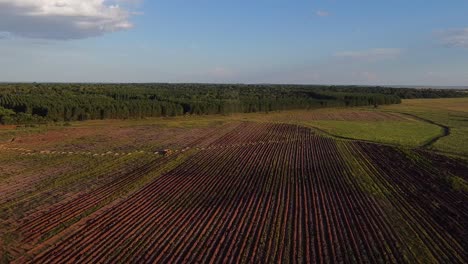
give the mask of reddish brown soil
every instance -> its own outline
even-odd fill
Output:
[[[0,125],[0,130],[14,130],[18,127],[16,125]]]
[[[292,113],[287,112],[283,113],[272,113],[271,115],[267,115],[263,116],[263,119],[270,121],[288,122],[292,120],[299,121],[331,121],[402,121],[410,119],[410,118],[399,114],[382,112],[361,110],[341,109],[322,109],[318,110],[303,111]]]
[[[378,186],[386,189],[383,194],[375,195],[365,190],[353,170],[346,161],[335,140],[313,134],[309,129],[293,125],[282,125],[245,123],[225,135],[172,171],[158,178],[126,199],[112,205],[81,221],[50,240],[38,245],[18,262],[44,263],[64,263],[68,262],[95,263],[131,262],[136,263],[221,263],[267,263],[290,262],[320,263],[324,262],[371,263],[398,263],[413,262],[419,259],[417,250],[407,241],[418,236],[435,261],[449,263],[462,263],[467,261],[460,228],[467,217],[466,208],[453,205],[457,201],[468,202],[466,195],[449,190],[441,183],[437,169],[421,163],[411,161],[402,153],[393,148],[363,143],[340,143],[355,151],[358,160],[372,176]],[[73,203],[40,216],[39,227],[48,227],[46,219],[69,217],[83,204]],[[412,229],[404,233],[396,227],[389,212],[393,212]],[[99,195],[85,196],[85,204],[93,202]],[[429,202],[437,202],[437,208],[428,207]],[[444,224],[447,220],[454,225]]]
[[[391,113],[379,112],[354,111],[347,111],[340,111],[327,113],[327,112],[320,113],[320,112],[315,113],[311,111],[310,115],[306,115],[302,118],[309,120],[328,120],[351,121],[396,121],[407,120],[399,115]]]
[[[234,128],[238,124],[233,123],[222,126],[195,128],[163,128],[151,125],[145,125],[130,127],[109,126],[87,127],[69,127],[52,130],[46,132],[27,135],[17,136],[13,142],[6,144],[11,148],[23,148],[36,151],[50,150],[70,152],[85,151],[90,151],[94,152],[99,151],[131,151],[144,149],[173,148],[182,148],[191,144],[191,142],[204,139],[200,144],[205,147],[211,141],[206,136],[211,134],[211,138],[215,139],[224,133]]]

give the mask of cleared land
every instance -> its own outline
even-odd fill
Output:
[[[248,117],[236,116],[238,120],[253,120],[261,122],[287,123],[302,125],[313,128],[336,137],[396,145],[407,147],[420,147],[431,141],[435,138],[443,135],[443,129],[439,126],[421,119],[416,116],[411,116],[397,112],[389,112],[384,109],[364,108],[326,108],[317,110],[282,112],[271,112],[267,114],[250,114]]]
[[[270,262],[467,263],[466,236],[468,213],[468,167],[465,161],[441,155],[422,148],[409,148],[423,143],[438,133],[424,135],[404,142],[383,141],[389,145],[373,143],[364,140],[381,141],[387,128],[376,130],[374,138],[362,138],[358,141],[334,137],[329,133],[344,137],[343,132],[329,131],[320,122],[335,128],[337,122],[357,123],[350,131],[366,123],[388,123],[393,126],[409,123],[419,127],[419,131],[431,128],[438,132],[440,127],[406,115],[370,109],[301,111],[246,115],[185,117],[131,121],[92,121],[64,126],[44,126],[32,128],[6,128],[0,132],[4,139],[0,152],[0,245],[4,262],[29,263],[102,262],[106,263],[127,262],[139,263],[162,262],[238,262],[251,263]],[[411,135],[417,135],[418,128],[402,126]],[[163,149],[171,149],[165,156],[159,153]]]
[[[438,140],[433,145],[429,146],[434,150],[460,155],[468,156],[468,98],[457,98],[455,99],[425,99],[403,100],[402,105],[388,106],[383,107],[382,111],[392,111],[414,115],[434,122],[442,126],[450,128],[449,135]]]

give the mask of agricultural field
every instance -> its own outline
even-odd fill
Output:
[[[437,125],[421,119],[416,116],[412,116],[408,115],[403,112],[393,111],[386,111],[385,109],[365,108],[327,108],[322,109],[282,112],[276,112],[265,114],[252,114],[247,118],[237,118],[240,120],[253,120],[261,122],[267,122],[297,124],[309,127],[332,136],[342,138],[402,146],[403,147],[418,147],[426,145],[434,139],[444,134],[443,128]]]
[[[337,263],[467,263],[468,185],[468,166],[462,145],[468,138],[464,125],[466,99],[440,99],[430,113],[426,111],[435,102],[420,100],[404,100],[402,105],[380,107],[338,108],[243,114],[154,118],[135,120],[106,120],[27,126],[0,126],[0,253],[2,263],[240,263]]]
[[[468,98],[451,98],[449,99],[421,99],[403,100],[402,105],[386,106],[382,107],[382,111],[393,111],[407,114],[421,118],[427,121],[435,123],[440,127],[445,127],[446,131],[446,135],[430,146],[434,150],[459,155],[468,156]]]

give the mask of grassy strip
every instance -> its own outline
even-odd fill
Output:
[[[405,243],[397,245],[403,256],[407,262],[434,263],[438,263],[424,242],[424,238],[419,237],[414,231],[410,224],[406,220],[402,213],[393,206],[391,201],[395,199],[392,197],[398,193],[388,182],[384,183],[374,175],[378,172],[370,162],[361,154],[345,142],[338,141],[337,145],[340,152],[351,169],[353,175],[359,183],[358,187],[367,193],[375,197],[380,204],[381,208],[386,212],[386,217],[390,218],[389,222],[400,238]],[[404,207],[398,209],[405,211]],[[429,236],[427,233],[425,236]],[[404,213],[409,214],[409,212]]]
[[[89,157],[92,161],[77,172],[73,172],[66,174],[59,179],[47,179],[38,185],[37,189],[29,193],[25,193],[17,199],[14,199],[0,205],[0,243],[0,252],[3,258],[8,259],[12,254],[11,250],[21,251],[21,245],[19,245],[18,235],[15,231],[17,227],[11,224],[15,219],[19,219],[32,210],[48,203],[50,204],[58,202],[63,198],[59,195],[41,195],[45,193],[60,190],[60,193],[73,193],[80,184],[81,187],[94,188],[90,185],[93,180],[97,180],[101,177],[106,177],[108,173],[119,170],[134,160],[141,160],[142,156],[136,154],[125,156],[115,160],[106,159],[104,165],[101,156],[97,159]],[[76,161],[76,156],[66,156],[65,159],[68,162]]]
[[[435,167],[431,162],[431,161],[415,152],[410,150],[404,149],[400,149],[403,155],[413,162],[414,166],[421,166],[430,171],[434,174],[439,176],[443,184],[444,184],[450,188],[455,191],[464,192],[468,192],[468,182],[462,178],[449,172],[446,170]]]
[[[120,170],[124,170],[127,165],[136,160],[140,161],[144,156],[137,153],[136,154],[124,156],[116,159],[109,157],[102,158],[102,157],[97,158],[89,157],[91,162],[80,170],[68,173],[58,178],[46,179],[37,185],[35,190],[24,193],[17,198],[0,205],[0,216],[4,216],[17,218],[21,218],[32,209],[47,203],[54,203],[60,200],[62,195],[51,195],[55,193],[59,194],[74,193],[81,190],[93,188],[93,181],[99,180],[106,177],[111,173]],[[58,189],[60,192],[56,193]],[[47,193],[49,195],[43,195]]]
[[[456,190],[457,191],[464,192],[468,193],[468,182],[464,180],[464,179],[457,176],[452,176],[451,179],[451,183],[452,189]]]
[[[402,105],[386,106],[382,106],[382,111],[386,111],[410,114],[434,122],[450,129],[450,135],[439,139],[431,145],[431,149],[439,151],[442,153],[456,154],[460,156],[468,157],[468,98],[458,98],[456,99],[419,99],[403,100]]]
[[[63,231],[72,225],[76,223],[82,219],[89,216],[100,209],[113,202],[119,199],[123,199],[127,197],[131,194],[137,191],[160,176],[174,169],[178,166],[184,162],[196,152],[195,150],[192,150],[179,155],[174,159],[169,161],[160,167],[156,169],[148,174],[126,186],[126,188],[114,193],[106,199],[74,218],[62,224],[50,232],[43,235],[39,243],[43,242],[48,239],[49,239]]]
[[[357,159],[356,155],[350,150],[348,144],[342,141],[337,141],[337,147],[340,153],[344,158],[346,162],[351,169],[352,174],[360,184],[360,188],[367,193],[381,199],[385,198],[391,194],[388,190],[379,186],[373,177],[369,172],[363,165],[361,161]]]
[[[442,130],[438,126],[418,121],[374,121],[370,122],[364,121],[317,121],[313,122],[306,122],[305,125],[318,128],[330,134],[351,139],[368,141],[395,145],[409,147],[418,147],[423,145],[430,141],[434,138],[440,136]]]

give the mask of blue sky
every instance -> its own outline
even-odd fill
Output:
[[[0,81],[114,82],[198,82],[277,83],[413,85],[468,85],[468,0],[359,1],[331,0],[314,1],[298,0],[243,0],[229,1],[200,0],[194,1],[102,0],[0,0]]]

